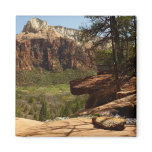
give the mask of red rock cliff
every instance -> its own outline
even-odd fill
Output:
[[[68,68],[78,69],[76,68],[87,69],[96,68],[96,63],[94,59],[95,52],[96,51],[91,49],[91,42],[83,44],[80,44],[80,42],[78,42],[78,30],[73,30],[65,28],[66,32],[68,32],[68,36],[66,38],[65,31],[63,36],[62,32],[63,34],[63,28],[60,29],[60,28],[56,30],[56,28],[48,25],[47,22],[34,18],[27,22],[27,23],[24,27],[23,32],[22,32],[16,36],[16,69],[19,70],[31,70],[35,67],[39,67],[44,68],[48,70],[55,71],[61,71]]]

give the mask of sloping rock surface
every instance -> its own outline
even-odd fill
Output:
[[[75,95],[89,94],[93,94],[93,93],[98,91],[99,90],[100,90],[100,94],[106,95],[104,94],[110,94],[112,92],[116,92],[115,81],[115,79],[113,75],[111,74],[102,74],[104,75],[100,75],[87,77],[83,79],[78,79],[71,81],[70,80],[70,85],[71,93]]]
[[[136,126],[132,125],[126,125],[124,130],[120,131],[105,130],[103,129],[94,128],[94,125],[92,124],[92,120],[87,118],[73,118],[65,120],[56,121],[46,122],[41,122],[27,119],[21,118],[16,118],[16,136],[31,136],[46,137],[53,136],[53,137],[57,136],[61,137],[76,136],[82,137],[83,136],[93,137],[98,136],[116,136],[114,137],[123,136],[134,136],[132,137],[136,136]]]
[[[99,114],[97,115],[104,116],[102,115],[107,116],[114,114],[112,113],[114,112],[122,116],[133,117],[135,117],[136,113],[136,95],[134,94],[120,99],[118,99],[108,103],[101,106],[95,107],[96,108],[85,109],[78,112],[73,115],[71,115],[71,117],[75,115],[79,116],[88,115],[94,115]]]

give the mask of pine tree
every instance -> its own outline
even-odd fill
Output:
[[[40,109],[39,119],[40,121],[44,121],[51,118],[50,112],[49,111],[47,107],[47,104],[44,100],[42,103],[41,111]]]
[[[90,27],[81,27],[82,33],[82,40],[88,41],[92,39],[93,39],[98,36],[99,37],[103,37],[94,42],[94,46],[98,46],[110,40],[111,40],[112,44],[113,60],[114,69],[116,86],[118,91],[120,90],[120,86],[118,72],[118,67],[116,57],[116,53],[118,53],[119,51],[119,33],[117,27],[117,22],[115,16],[89,16],[86,18],[90,18],[91,23],[92,23]],[[116,51],[117,49],[117,52]]]
[[[111,40],[112,46],[113,60],[113,64],[117,90],[119,91],[120,90],[120,86],[123,76],[122,74],[126,74],[126,68],[124,68],[124,63],[123,65],[124,59],[124,50],[125,48],[126,49],[126,66],[127,68],[129,53],[129,49],[131,46],[132,50],[130,51],[135,50],[136,52],[136,17],[134,16],[88,16],[86,17],[90,19],[90,25],[85,27],[81,27],[82,32],[81,37],[81,41],[86,41],[93,40],[93,46],[94,48],[103,44]],[[131,64],[135,67],[135,60],[133,57],[133,60]],[[125,47],[125,43],[126,44],[126,48]]]

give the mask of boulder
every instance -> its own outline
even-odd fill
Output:
[[[87,77],[83,79],[78,79],[71,81],[70,80],[70,85],[71,93],[75,95],[90,94],[92,94],[100,90],[100,95],[106,95],[116,92],[115,79],[115,77],[111,74],[101,74],[103,75],[91,76]]]
[[[120,118],[106,117],[96,117],[92,118],[92,123],[93,123],[95,127],[107,130],[123,130],[125,128],[126,120],[124,118]]]

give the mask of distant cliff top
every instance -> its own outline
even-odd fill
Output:
[[[82,31],[74,29],[60,26],[52,26],[47,23],[47,22],[42,20],[38,18],[33,18],[29,20],[24,27],[21,33],[17,34],[16,39],[17,37],[17,40],[34,39],[45,39],[52,40],[58,37],[67,38],[73,40],[79,45],[83,45],[80,40],[80,36],[81,32]],[[107,43],[102,45],[102,47],[103,49],[108,48],[111,46],[111,42],[107,42]],[[87,43],[86,44],[90,46],[91,45],[93,44],[91,43],[101,38],[97,37],[96,38],[91,41],[90,41]]]
[[[30,19],[24,27],[22,31],[23,32],[30,32],[35,33],[42,30],[48,30],[49,28],[49,26],[47,22],[45,21],[43,21],[38,18],[33,18],[31,19]]]
[[[74,40],[78,42],[79,40],[79,36],[80,32],[81,31],[70,28],[68,28],[60,26],[53,26],[49,25],[46,21],[41,20],[38,18],[33,18],[31,19],[30,19],[24,27],[22,31],[23,32],[27,33],[25,34],[32,33],[36,33],[44,31],[49,32],[53,30],[56,34],[57,35],[61,37],[68,38]]]

